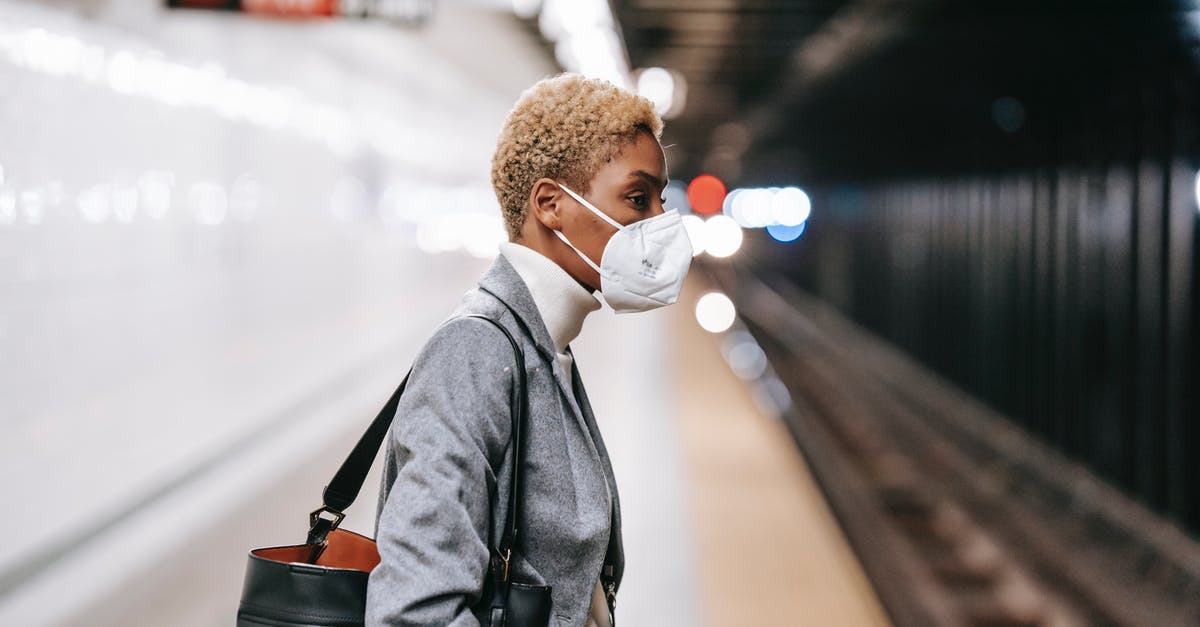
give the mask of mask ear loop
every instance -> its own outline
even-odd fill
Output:
[[[613,226],[619,231],[624,227],[606,214],[600,211],[579,195],[560,182],[556,182],[560,188],[580,203]],[[587,264],[599,274],[603,277],[603,273],[598,265],[591,260],[586,254],[572,244],[560,230],[553,230],[554,234],[562,241],[578,254]]]
[[[589,202],[562,183],[558,183],[559,187],[598,216],[607,222],[619,231],[626,227],[621,224],[594,206]]]
[[[592,268],[599,274],[603,275],[598,265],[593,262],[590,258],[571,243],[562,232],[558,230],[553,230],[554,234],[567,245],[572,249]]]

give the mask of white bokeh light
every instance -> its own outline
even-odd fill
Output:
[[[100,183],[91,186],[79,192],[77,196],[77,205],[84,220],[89,223],[96,224],[102,223],[107,220],[111,209],[112,184]]]
[[[27,223],[31,225],[35,225],[40,224],[44,215],[44,194],[39,190],[26,190],[21,192],[20,199],[21,212],[24,216]]]
[[[563,67],[589,77],[603,79],[623,88],[629,88],[629,71],[626,55],[609,6],[605,0],[546,0],[542,3],[538,21],[539,30],[547,40],[555,43],[554,47],[556,59]]]
[[[111,207],[113,216],[118,222],[125,223],[133,222],[137,213],[139,201],[139,191],[137,187],[120,185],[112,187]]]
[[[1197,206],[1197,211],[1200,212],[1200,171],[1198,171],[1196,176],[1195,183],[1195,194]]]
[[[522,18],[527,19],[535,17],[541,9],[542,4],[541,0],[512,0],[512,4],[513,12],[518,16]]]
[[[796,226],[808,219],[811,209],[811,203],[806,193],[797,187],[785,187],[774,193],[771,199],[771,217],[773,222],[786,226]]]
[[[733,219],[724,215],[715,215],[705,221],[703,238],[706,252],[713,257],[723,258],[734,254],[739,250],[743,240],[743,234],[741,226]]]
[[[639,73],[637,79],[637,93],[654,103],[656,112],[660,115],[664,115],[674,107],[675,82],[670,72],[660,67],[648,67]]]
[[[214,181],[200,181],[193,184],[189,189],[187,196],[189,209],[192,211],[195,221],[199,224],[210,226],[218,226],[224,222],[228,208],[228,197],[224,186]]]
[[[804,190],[795,186],[786,187],[740,188],[731,191],[726,198],[724,212],[745,229],[784,227],[798,227],[806,222],[810,216],[812,208],[811,200]]]
[[[765,226],[770,223],[771,219],[773,191],[769,189],[754,188],[744,190],[735,197],[732,206],[731,216],[741,227],[752,228],[757,228]]]
[[[705,239],[705,235],[706,231],[703,219],[693,214],[688,214],[681,217],[693,249],[693,258],[706,250]]]
[[[733,324],[736,314],[735,308],[731,300],[721,292],[710,292],[705,294],[697,301],[695,313],[698,322],[702,328],[712,333],[720,333],[726,331]]]
[[[737,220],[737,217],[733,213],[736,201],[739,196],[746,191],[744,188],[736,188],[729,191],[724,198],[722,206],[722,213],[731,217]]]
[[[153,220],[160,220],[170,211],[172,191],[175,180],[174,174],[163,171],[147,171],[140,176],[137,183],[140,195],[139,204],[145,214]]]
[[[421,142],[413,139],[430,134],[415,123],[396,122],[395,117],[378,108],[353,108],[322,101],[291,86],[251,82],[231,76],[224,67],[215,62],[189,63],[175,60],[157,51],[108,39],[92,41],[67,31],[57,32],[41,26],[0,30],[0,59],[35,72],[104,87],[122,95],[147,99],[172,107],[199,108],[228,119],[250,123],[275,131],[282,131],[325,145],[338,156],[347,157],[366,144],[391,157],[424,161],[453,158],[449,151],[429,148],[446,142]],[[627,68],[620,65],[625,53],[619,43],[614,51],[609,46],[599,52],[606,56],[603,72],[614,73],[607,67],[616,64],[618,85],[625,86]],[[611,17],[603,3],[591,2],[609,32],[613,32]]]
[[[0,187],[0,225],[11,225],[15,223],[17,214],[17,197],[16,190],[9,188]]]
[[[723,352],[727,362],[738,378],[748,381],[753,381],[765,373],[768,363],[766,356],[758,344],[751,339],[747,339],[748,333],[742,332],[732,336],[733,341],[728,343]]]
[[[766,226],[772,222],[772,213],[773,201],[777,188],[766,188],[756,190],[749,195],[750,201],[747,208],[747,215],[749,222],[748,227],[761,228]]]
[[[503,223],[498,215],[488,215],[477,213],[464,213],[465,219],[461,233],[462,237],[462,247],[472,256],[485,259],[495,257],[499,252],[499,243],[507,239]]]

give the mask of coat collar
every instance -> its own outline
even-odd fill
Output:
[[[550,367],[557,383],[584,433],[590,433],[581,408],[572,389],[572,381],[568,373],[564,371],[557,358],[553,341],[545,325],[528,288],[516,270],[503,255],[498,255],[492,265],[479,281],[479,286],[496,296],[515,313],[523,327],[528,330],[538,351]],[[599,459],[599,451],[595,453]]]
[[[549,362],[555,362],[555,351],[552,338],[538,310],[531,293],[517,271],[503,255],[498,255],[491,266],[479,281],[479,286],[496,296],[512,310],[528,330],[537,349]]]
[[[586,288],[555,262],[538,251],[516,242],[502,241],[499,246],[500,253],[518,273],[523,280],[552,339],[556,353],[561,357],[569,343],[579,335],[588,314],[601,308],[601,302],[593,292]]]

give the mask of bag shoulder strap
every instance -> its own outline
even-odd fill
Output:
[[[412,372],[411,368],[402,381],[359,440],[323,492],[323,506],[310,513],[310,526],[307,543],[319,545],[344,517],[344,513],[354,502],[386,436]],[[514,387],[510,399],[513,445],[512,465],[510,469],[511,485],[505,528],[493,561],[493,567],[500,565],[504,571],[496,574],[507,580],[507,563],[518,532],[518,507],[523,491],[521,464],[525,438],[524,424],[528,406],[526,376],[523,351],[511,332],[497,321],[481,314],[467,314],[462,317],[481,318],[501,330],[512,346],[516,360],[517,383]],[[322,513],[332,514],[333,518],[321,517]]]

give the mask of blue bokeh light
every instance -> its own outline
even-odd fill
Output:
[[[806,231],[807,220],[796,225],[788,226],[776,223],[766,226],[767,233],[775,240],[781,242],[790,242],[796,240]]]

